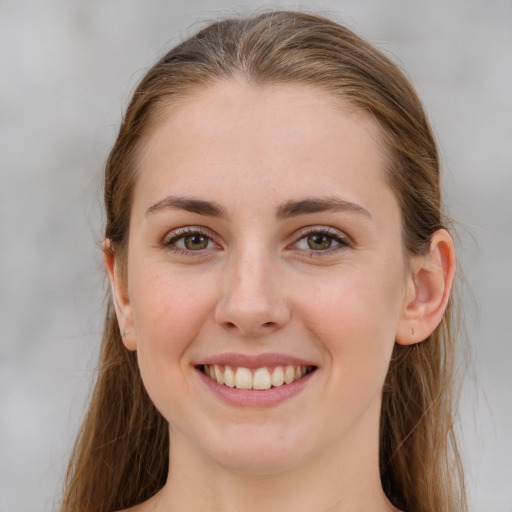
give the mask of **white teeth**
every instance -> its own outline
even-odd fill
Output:
[[[271,381],[272,385],[276,387],[279,386],[283,385],[284,381],[284,372],[282,367],[276,367],[273,372]]]
[[[224,375],[220,369],[218,365],[214,365],[214,371],[215,375],[211,377],[213,377],[220,385],[224,384]]]
[[[259,390],[265,390],[270,388],[272,384],[271,380],[271,376],[267,368],[259,368],[254,372],[253,381],[253,388]]]
[[[235,381],[235,385],[237,389],[250,389],[253,387],[253,383],[252,374],[250,370],[246,368],[240,367],[236,370]]]
[[[284,384],[290,384],[308,374],[314,368],[309,366],[295,366],[289,365],[285,367],[281,366],[275,367],[271,374],[270,370],[264,367],[253,370],[244,367],[240,367],[233,369],[226,365],[222,372],[222,365],[203,365],[203,372],[208,376],[219,384],[234,388],[246,390],[267,390],[273,387],[278,387]]]
[[[284,380],[286,384],[289,384],[293,382],[295,378],[295,370],[293,366],[287,366],[285,371],[284,374]]]
[[[224,383],[229,387],[233,388],[235,385],[235,376],[232,370],[229,366],[225,366],[224,377]]]

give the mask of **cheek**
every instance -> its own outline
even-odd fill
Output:
[[[363,381],[373,374],[383,379],[386,373],[401,312],[402,282],[403,278],[397,274],[390,277],[376,267],[375,272],[351,268],[330,276],[323,281],[319,279],[297,292],[309,299],[296,307],[300,309],[299,315],[308,329],[314,336],[318,345],[332,366],[333,375],[343,374],[345,379],[349,374],[354,381]]]
[[[183,356],[196,337],[199,331],[212,313],[212,306],[214,299],[209,292],[214,286],[209,285],[203,280],[192,279],[172,273],[162,265],[155,265],[155,267],[146,269],[143,274],[133,276],[133,285],[130,290],[135,331],[137,335],[137,349],[139,353],[139,358],[153,358],[155,365],[170,364],[174,365],[184,363]],[[165,359],[161,358],[162,355],[166,355]]]
[[[190,394],[187,377],[191,369],[190,364],[195,340],[212,313],[213,300],[208,291],[216,288],[204,280],[199,283],[195,280],[169,271],[165,264],[152,266],[146,265],[142,274],[132,273],[130,290],[137,347],[137,355],[139,367],[144,385],[151,399],[157,408],[170,423],[176,425],[176,419],[188,417],[187,407]]]

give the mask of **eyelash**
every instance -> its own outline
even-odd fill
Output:
[[[327,237],[332,241],[336,242],[335,246],[325,249],[315,250],[310,248],[298,249],[297,250],[304,253],[308,253],[312,258],[334,253],[352,246],[347,236],[332,228],[324,227],[309,227],[303,229],[298,233],[296,241],[286,247],[292,248],[308,237],[319,235]],[[217,245],[214,240],[210,232],[199,227],[189,227],[179,229],[173,232],[163,240],[162,244],[164,248],[180,255],[193,256],[201,256],[207,248],[196,250],[177,247],[176,245],[179,241],[190,237],[197,236],[203,237],[207,239],[207,244],[213,243]]]
[[[289,248],[298,245],[303,240],[315,235],[319,235],[327,237],[332,241],[337,242],[334,246],[326,249],[316,250],[310,248],[304,249],[297,249],[300,251],[306,252],[312,257],[320,257],[326,255],[330,255],[336,252],[344,250],[347,248],[351,247],[351,243],[348,237],[337,230],[327,227],[317,227],[313,226],[304,229],[299,232],[297,241],[290,245]]]
[[[176,254],[190,256],[199,256],[205,251],[201,250],[195,250],[177,247],[176,248],[176,243],[189,237],[200,236],[208,239],[208,245],[210,242],[214,243],[211,233],[199,227],[189,227],[183,228],[174,231],[162,241],[164,248],[173,252]]]

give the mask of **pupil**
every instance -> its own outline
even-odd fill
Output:
[[[205,249],[208,243],[208,241],[207,237],[200,235],[193,235],[185,238],[185,240],[184,240],[186,248],[192,250],[196,250]]]
[[[326,235],[317,234],[315,235],[310,235],[308,238],[308,244],[311,249],[321,250],[325,250],[330,248],[332,243],[332,239]]]

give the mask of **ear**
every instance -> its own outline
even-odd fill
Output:
[[[136,350],[136,345],[133,322],[133,316],[129,296],[125,273],[120,271],[116,258],[112,250],[110,240],[106,239],[103,243],[103,247],[104,262],[109,278],[118,323],[122,338],[123,343],[128,350]]]
[[[441,321],[448,303],[454,279],[456,267],[455,250],[453,240],[446,230],[440,229],[433,234],[427,255],[413,256],[410,260],[410,269],[402,315],[397,329],[396,342],[402,345],[409,345],[425,340],[434,331]]]

